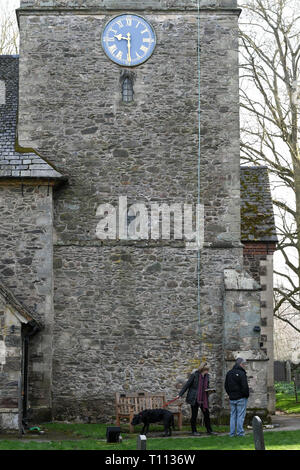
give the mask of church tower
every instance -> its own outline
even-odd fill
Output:
[[[21,38],[18,143],[24,148],[33,149],[69,181],[53,188],[53,223],[52,244],[48,260],[52,262],[53,284],[47,310],[39,309],[39,320],[49,327],[31,339],[37,353],[31,357],[31,398],[35,412],[42,409],[55,419],[106,419],[114,415],[114,392],[165,392],[169,399],[175,397],[190,372],[204,359],[210,364],[211,383],[217,390],[211,401],[212,415],[220,417],[229,408],[224,392],[224,375],[239,355],[247,358],[250,387],[256,389],[249,402],[249,408],[267,409],[267,357],[260,347],[260,286],[244,269],[241,233],[239,118],[238,27],[239,11],[236,0],[79,0],[60,1],[22,0],[18,15]],[[150,206],[169,208],[173,205],[195,207],[200,202],[201,249],[189,248],[183,236],[153,236]],[[127,230],[139,214],[139,236],[131,236]],[[40,349],[34,345],[45,334],[48,348]],[[142,207],[146,209],[146,224],[142,225]],[[106,238],[102,223],[106,216],[108,221]]]

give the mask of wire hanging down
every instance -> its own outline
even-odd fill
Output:
[[[200,58],[201,60],[200,51],[201,36],[200,27],[200,0],[198,0],[198,22],[197,20],[198,28],[197,53],[198,71],[198,202],[198,210],[199,212],[200,204],[200,194],[201,182],[200,178],[201,174],[201,67]],[[200,247],[198,244],[197,251],[197,266],[198,288],[197,308],[198,312],[198,329],[200,335],[200,325],[201,319],[200,306],[201,308],[200,299],[200,278],[201,264]],[[200,232],[200,217],[198,212],[198,223],[197,230]],[[198,234],[198,240],[200,240],[200,233]]]

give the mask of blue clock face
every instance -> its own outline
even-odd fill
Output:
[[[155,33],[151,25],[141,17],[136,15],[126,14],[112,19],[106,26],[103,32],[102,39],[102,46],[107,56],[114,62],[122,66],[132,67],[144,63],[152,54],[156,44],[156,38]]]

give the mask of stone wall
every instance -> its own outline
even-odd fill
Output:
[[[19,388],[19,383],[21,376],[22,347],[21,342],[21,323],[16,317],[0,295],[0,431],[5,430],[14,430],[18,429],[18,419],[19,413],[18,406]]]
[[[237,357],[244,357],[247,361],[247,372],[250,394],[247,407],[248,406],[249,411],[259,409],[264,415],[268,405],[268,397],[266,393],[267,387],[267,376],[268,358],[265,353],[261,350],[260,340],[261,336],[260,332],[261,324],[260,294],[261,288],[260,284],[251,277],[247,272],[229,269],[225,269],[224,321],[224,351],[225,365],[224,376],[229,369],[232,368]],[[223,404],[224,408],[229,410],[229,400],[226,395]]]
[[[174,10],[195,9],[198,5],[198,0],[145,0],[142,2],[135,0],[114,0],[49,0],[21,0],[21,8],[34,8],[49,9],[53,8],[57,9],[86,9],[90,8],[107,9],[118,9],[151,10],[159,9],[171,11]],[[200,0],[200,4],[201,8],[237,8],[237,0]]]
[[[118,195],[126,195],[130,201],[185,202],[197,202],[198,133],[197,20],[195,15],[158,15],[150,14],[146,17],[154,26],[158,40],[156,51],[148,62],[135,69],[135,101],[132,106],[121,103],[120,68],[108,60],[100,45],[101,31],[111,15],[78,15],[42,16],[38,15],[20,17],[21,33],[25,36],[21,46],[20,71],[21,75],[19,140],[22,145],[39,149],[42,155],[51,161],[61,173],[70,176],[70,184],[55,201],[57,238],[64,242],[94,240],[97,222],[96,209],[101,202],[117,203]],[[221,15],[203,13],[202,24],[202,168],[201,187],[206,208],[206,238],[209,243],[240,243],[239,183],[239,133],[238,80],[235,73],[238,64],[237,15]]]
[[[205,207],[205,247],[201,254],[200,303],[198,303],[197,252],[186,250],[184,244],[173,241],[102,242],[96,239],[97,209],[100,203],[117,203],[120,195],[127,196],[129,202],[196,202],[198,195],[198,107],[197,14],[184,7],[195,8],[196,2],[176,3],[176,11],[170,12],[173,2],[149,2],[146,18],[154,27],[157,37],[157,48],[149,61],[135,69],[134,102],[128,105],[121,102],[120,68],[108,60],[101,47],[101,32],[114,13],[107,12],[107,7],[130,5],[140,13],[141,3],[102,2],[96,13],[71,11],[57,15],[57,10],[20,12],[21,46],[20,71],[21,75],[19,139],[22,145],[37,148],[61,173],[69,176],[69,184],[55,193],[54,202],[54,288],[55,319],[54,326],[53,401],[55,418],[105,420],[114,413],[114,392],[125,390],[165,391],[171,399],[202,358],[211,364],[211,378],[218,391],[212,402],[212,409],[220,409],[223,397],[224,355],[224,268],[242,269],[242,247],[240,243],[238,52],[237,10],[203,10],[201,14],[201,197]],[[236,3],[223,1],[222,6],[234,7]],[[215,6],[217,2],[202,2],[202,6]],[[80,2],[75,6],[90,7],[91,3]]]
[[[0,185],[0,211],[2,215],[1,231],[0,276],[16,297],[35,313],[35,317],[44,327],[43,331],[31,339],[30,353],[29,376],[30,385],[29,396],[29,404],[39,409],[49,417],[49,408],[51,408],[52,354],[53,304],[52,249],[52,188],[45,186],[37,186],[14,184],[4,186]]]
[[[267,370],[267,384],[268,408],[271,413],[275,413],[274,367],[274,322],[273,289],[273,254],[276,247],[274,243],[265,244],[252,242],[253,243],[245,243],[244,254],[244,264],[246,268],[251,274],[260,284],[262,289],[260,297],[261,317],[261,325],[260,346],[261,350],[265,353],[269,360]]]

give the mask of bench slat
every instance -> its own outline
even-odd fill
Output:
[[[164,393],[158,394],[152,394],[147,392],[127,393],[129,394],[116,392],[116,422],[119,427],[120,425],[120,418],[128,418],[130,425],[130,433],[134,432],[134,427],[130,424],[134,414],[137,414],[142,411],[146,409],[154,409],[163,408],[166,401]],[[178,408],[174,408],[173,404],[171,408],[165,407],[171,411],[178,419],[178,426],[180,430],[182,426],[182,413],[181,408],[182,404],[178,404]]]

